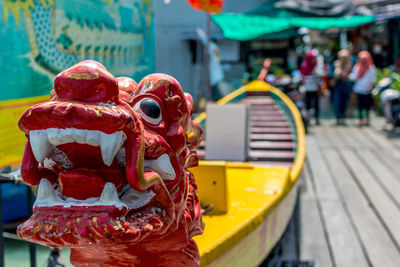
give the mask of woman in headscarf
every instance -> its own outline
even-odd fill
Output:
[[[376,81],[376,72],[374,63],[370,54],[368,51],[361,51],[358,55],[358,59],[356,63],[350,76],[351,79],[355,81],[353,88],[353,92],[357,95],[357,104],[360,123],[359,124],[360,126],[365,125],[369,125],[369,112],[371,105],[371,99],[372,101],[371,92],[373,87]]]
[[[345,115],[348,102],[351,91],[351,83],[349,80],[349,76],[352,68],[351,57],[349,50],[343,49],[338,52],[338,59],[334,63],[335,68],[334,71],[335,81],[336,81],[333,92],[333,98],[334,102],[335,114],[337,120],[336,125],[345,125]]]
[[[303,84],[305,89],[305,93],[306,109],[309,110],[314,109],[314,113],[317,125],[319,125],[319,97],[318,92],[320,89],[322,81],[321,75],[317,73],[317,52],[314,50],[312,50],[307,53],[305,58],[301,66],[300,71],[303,77]]]

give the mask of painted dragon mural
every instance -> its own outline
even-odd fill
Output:
[[[135,79],[139,79],[150,73],[154,72],[154,58],[155,54],[153,10],[152,0],[87,0],[83,2],[79,0],[0,0],[0,36],[2,52],[2,60],[13,63],[13,68],[3,68],[0,74],[0,80],[7,82],[9,76],[24,73],[19,80],[2,86],[8,90],[12,87],[17,89],[5,93],[11,99],[30,96],[44,95],[58,73],[83,60],[95,60],[102,63],[114,75],[131,77]]]
[[[196,122],[192,121],[193,101],[189,94],[184,93],[180,85],[173,77],[163,74],[152,74],[145,77],[138,83],[127,77],[116,78],[97,61],[82,61],[56,76],[49,101],[30,107],[19,120],[19,128],[25,133],[27,140],[21,166],[21,174],[26,185],[39,185],[32,217],[18,227],[18,234],[21,238],[48,246],[71,248],[70,262],[76,266],[199,266],[199,253],[192,236],[201,234],[204,226],[201,217],[201,210],[194,178],[187,168],[198,165],[196,149],[202,138],[202,130]]]

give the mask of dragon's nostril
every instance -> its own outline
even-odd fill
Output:
[[[103,103],[112,102],[117,103],[119,92],[117,79],[110,73],[106,70],[104,66],[97,62],[89,60],[81,62],[62,72],[55,78],[54,87],[58,99],[71,101],[72,100],[96,103],[102,102]]]

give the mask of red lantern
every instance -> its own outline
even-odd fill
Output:
[[[220,13],[223,6],[224,0],[188,0],[188,1],[194,9],[198,9],[209,13]]]

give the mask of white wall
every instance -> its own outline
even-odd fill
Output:
[[[197,27],[206,28],[206,13],[192,9],[186,0],[170,0],[170,4],[165,4],[163,0],[153,0],[154,16],[155,27],[156,71],[169,74],[175,77],[181,84],[184,90],[193,94],[194,81],[197,69],[193,66],[188,40],[196,36],[195,31]],[[252,9],[262,4],[266,0],[225,0],[224,8],[222,12],[230,12],[241,13]],[[220,31],[213,25],[213,34]]]

